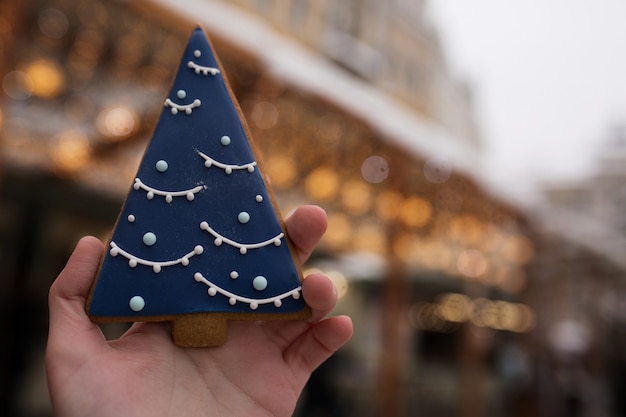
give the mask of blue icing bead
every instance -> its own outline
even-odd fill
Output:
[[[262,276],[258,276],[254,278],[253,283],[253,287],[258,291],[262,291],[266,289],[268,283],[266,278]]]
[[[132,311],[137,312],[138,312],[144,309],[146,303],[142,296],[134,296],[130,299],[129,304],[129,306]]]
[[[143,243],[147,246],[152,246],[156,243],[157,239],[156,235],[155,234],[151,232],[148,232],[143,235]]]

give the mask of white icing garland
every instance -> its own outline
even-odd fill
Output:
[[[139,264],[151,266],[155,273],[159,273],[163,267],[179,264],[186,266],[189,264],[189,258],[195,255],[199,255],[204,252],[204,248],[200,245],[195,246],[193,250],[182,257],[171,261],[150,261],[135,256],[127,252],[118,246],[115,242],[111,241],[110,244],[111,248],[109,254],[114,257],[120,254],[129,260],[128,264],[132,268],[136,267]]]
[[[194,195],[207,188],[205,185],[200,185],[193,188],[187,190],[177,191],[165,191],[156,189],[145,184],[137,177],[133,186],[134,190],[144,189],[147,193],[147,198],[150,200],[156,195],[164,196],[167,203],[171,203],[174,196],[175,197],[182,196],[186,196],[187,200],[190,201],[194,200],[195,196]]]
[[[280,307],[282,304],[282,300],[290,296],[297,300],[300,298],[300,294],[301,286],[299,286],[294,289],[274,297],[259,299],[254,299],[240,296],[223,289],[208,280],[198,271],[194,276],[195,281],[205,283],[209,288],[208,293],[210,296],[214,296],[219,293],[229,298],[229,304],[235,305],[237,301],[249,304],[252,310],[256,310],[259,305],[273,303],[275,307]]]
[[[245,169],[250,173],[254,172],[254,168],[257,164],[255,161],[242,165],[225,164],[217,161],[202,152],[198,151],[197,152],[205,161],[205,167],[209,168],[214,165],[224,170],[227,174],[231,174],[233,170],[241,170]]]
[[[171,112],[174,116],[180,111],[184,111],[188,115],[192,113],[193,109],[200,106],[202,102],[198,99],[195,99],[191,104],[182,105],[175,103],[171,100],[168,97],[165,101],[164,105],[171,107]]]
[[[241,254],[246,254],[248,249],[255,249],[267,246],[273,244],[276,246],[281,246],[281,239],[285,236],[282,232],[272,238],[262,242],[249,244],[241,243],[232,240],[220,234],[210,227],[206,221],[200,222],[200,229],[208,232],[214,236],[215,238],[214,242],[215,246],[219,246],[223,243],[227,243],[227,244],[239,249]]]
[[[219,69],[212,67],[204,66],[197,64],[192,61],[188,61],[188,64],[187,64],[189,68],[193,69],[196,74],[200,74],[201,73],[206,76],[210,73],[213,77],[214,76],[219,73],[220,73]]]

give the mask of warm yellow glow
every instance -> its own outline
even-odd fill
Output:
[[[416,303],[409,308],[409,321],[414,327],[425,330],[438,331],[448,331],[460,323],[469,322],[476,326],[521,333],[531,331],[536,323],[535,314],[531,308],[523,304],[511,303],[506,301],[492,300],[485,298],[479,298],[472,300],[465,295],[456,293],[447,293],[438,297],[435,303],[428,303],[422,302]]]
[[[401,207],[401,218],[405,225],[412,227],[420,227],[426,225],[430,220],[432,216],[432,206],[429,201],[420,197],[414,196],[405,200]]]
[[[305,190],[310,197],[318,201],[328,201],[336,197],[339,186],[339,179],[336,172],[330,168],[326,167],[320,167],[315,170],[306,178],[305,185]]]
[[[467,244],[474,245],[478,244],[485,234],[486,227],[483,223],[473,216],[469,215],[460,215],[452,218],[449,225],[449,234],[453,239]]]
[[[24,71],[32,81],[32,94],[42,98],[53,98],[63,93],[66,88],[66,77],[61,67],[56,63],[50,60],[40,59],[33,62],[26,67]]]
[[[268,102],[259,102],[254,104],[251,115],[251,118],[255,125],[257,127],[261,129],[269,129],[275,126],[278,121],[278,116],[279,116],[277,108],[272,103]]]
[[[369,210],[371,203],[371,196],[369,187],[364,182],[355,180],[350,180],[345,183],[342,188],[341,200],[343,205],[351,214],[356,215],[364,214]]]
[[[339,213],[330,213],[328,216],[328,225],[327,230],[322,239],[322,242],[331,245],[332,247],[345,249],[345,247],[348,243],[352,233],[352,226],[349,219],[345,214]]]
[[[377,216],[383,220],[392,220],[398,217],[401,208],[404,200],[403,196],[399,192],[393,191],[384,191],[379,194],[376,198],[376,206],[375,208]]]
[[[474,279],[480,277],[486,272],[488,265],[487,261],[482,252],[474,249],[464,249],[459,255],[457,259],[457,268],[460,274],[467,278]]]
[[[534,256],[534,246],[532,242],[528,237],[521,235],[514,235],[507,238],[503,247],[503,255],[508,261],[517,265],[526,265]]]
[[[297,169],[292,159],[289,158],[282,155],[274,155],[267,159],[267,164],[264,164],[263,168],[271,180],[272,186],[281,189],[285,189],[293,185],[297,177]]]
[[[393,253],[397,259],[408,264],[419,263],[419,252],[421,240],[409,233],[399,233],[392,244]]]
[[[470,304],[470,298],[462,294],[448,293],[450,294],[444,294],[439,297],[437,301],[438,307],[437,311],[440,317],[448,321],[457,322],[465,322],[468,318],[468,311]]]
[[[85,167],[89,162],[91,150],[88,139],[83,133],[75,131],[67,131],[58,136],[51,147],[50,154],[54,168],[59,174],[64,175],[71,174]]]
[[[114,141],[126,138],[134,132],[137,126],[137,117],[136,113],[127,107],[117,107],[107,108],[101,111],[96,120],[96,125],[99,132],[107,138]]]
[[[371,223],[360,225],[355,234],[354,237],[353,247],[358,250],[379,254],[385,253],[386,249],[385,244],[386,246],[385,232],[384,228],[378,223]]]

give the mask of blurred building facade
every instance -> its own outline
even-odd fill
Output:
[[[90,234],[106,239],[155,123],[186,40],[195,23],[204,23],[247,119],[283,212],[303,203],[321,204],[329,214],[329,229],[306,269],[326,272],[336,283],[341,297],[337,310],[353,316],[356,329],[352,342],[313,377],[296,415],[389,416],[419,415],[440,416],[569,416],[568,402],[579,401],[596,410],[608,407],[588,402],[576,382],[604,382],[611,363],[603,342],[613,327],[601,312],[603,295],[623,287],[623,270],[576,241],[539,230],[521,210],[500,200],[435,146],[445,140],[464,149],[479,148],[468,92],[449,80],[434,31],[423,19],[423,2],[238,1],[234,6],[221,1],[189,3],[164,0],[127,3],[65,0],[10,1],[0,4],[2,104],[0,108],[0,256],[4,266],[0,297],[5,318],[2,333],[12,335],[1,348],[5,371],[0,377],[2,416],[50,415],[41,366],[46,324],[45,303],[47,290],[80,236]],[[336,95],[323,93],[289,77],[309,63],[334,62],[323,75]],[[253,46],[260,38],[289,43],[290,66],[283,72],[267,59],[268,51]],[[371,83],[383,93],[373,96],[376,104],[400,101],[400,106],[373,107],[367,117],[340,101],[340,95],[369,98]],[[415,140],[433,144],[433,152],[398,138],[407,130],[415,130]],[[385,129],[382,118],[406,125],[404,130]],[[577,349],[574,361],[563,361],[563,347]],[[216,11],[218,21],[230,19],[225,31],[205,11]],[[257,38],[250,40],[245,25],[258,25]],[[411,121],[402,123],[405,108],[410,108]],[[572,371],[593,376],[581,380]]]
[[[432,25],[425,11],[426,1],[395,0],[391,1],[359,0],[340,1],[272,0],[238,0],[231,2],[254,14],[262,17],[278,29],[332,60],[338,65],[379,88],[402,100],[418,113],[437,122],[456,135],[458,139],[476,147],[480,147],[480,138],[476,125],[473,111],[471,90],[467,82],[452,77],[444,59],[436,30]]]

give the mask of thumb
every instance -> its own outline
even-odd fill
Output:
[[[105,340],[98,326],[90,320],[85,311],[85,304],[92,281],[95,277],[100,259],[104,249],[103,244],[97,239],[93,237],[85,237],[80,240],[65,267],[52,285],[49,292],[49,319],[48,356],[54,356],[61,355],[65,353],[76,354],[78,350],[85,348],[89,351],[103,344]]]

